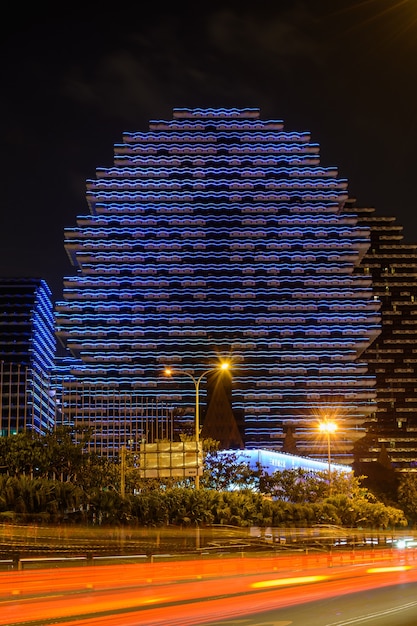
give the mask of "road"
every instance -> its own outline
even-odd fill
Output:
[[[415,550],[380,549],[356,551],[333,554],[243,557],[224,555],[220,558],[146,563],[91,566],[0,572],[0,625],[5,626],[47,626],[54,623],[63,626],[280,626],[414,626],[417,622],[417,554]]]

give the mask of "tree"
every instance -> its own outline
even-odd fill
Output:
[[[29,431],[25,431],[12,436],[5,437],[0,438],[0,465],[5,473],[10,476],[17,476],[26,475],[32,477],[42,475],[42,467],[40,467],[43,449],[42,442],[39,436]]]
[[[417,522],[417,475],[408,473],[400,476],[398,490],[398,503],[403,508],[406,515],[413,523]]]
[[[83,465],[88,456],[84,451],[85,444],[91,437],[93,431],[92,428],[74,428],[67,426],[60,426],[48,432],[42,439],[47,453],[46,457],[48,466],[47,472],[50,477],[56,479],[63,481],[75,480]]]
[[[204,472],[200,485],[206,488],[219,490],[248,489],[256,489],[258,485],[258,480],[259,472],[251,469],[248,463],[239,460],[240,453],[231,451],[226,454],[219,454],[215,451],[206,454],[204,462]]]

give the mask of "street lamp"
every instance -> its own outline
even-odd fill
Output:
[[[198,455],[199,433],[200,429],[199,408],[199,390],[201,381],[207,374],[218,371],[226,371],[229,367],[229,362],[222,362],[219,366],[210,368],[206,370],[197,378],[187,370],[178,369],[174,369],[167,367],[164,371],[165,375],[170,377],[178,374],[188,376],[193,382],[195,389],[195,437],[197,452]],[[199,484],[198,465],[195,478],[195,488],[199,490]]]
[[[320,432],[325,433],[327,437],[328,462],[328,468],[329,490],[329,494],[331,494],[331,483],[332,479],[331,472],[331,458],[330,439],[330,435],[335,433],[338,427],[336,423],[326,419],[319,423],[319,428]]]

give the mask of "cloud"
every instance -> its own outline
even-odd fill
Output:
[[[234,12],[227,10],[213,14],[208,22],[208,30],[212,45],[225,55],[229,55],[233,58],[253,58],[258,62],[264,63],[266,67],[277,64],[283,69],[287,69],[289,59],[300,58],[314,60],[319,59],[322,53],[321,45],[308,33],[316,19],[307,9],[295,4],[295,8],[291,11],[283,12]]]
[[[276,89],[277,80],[290,80],[302,68],[324,66],[326,51],[321,42],[311,35],[317,19],[303,4],[293,3],[291,10],[267,9],[254,10],[254,6],[230,2],[207,8],[205,15],[190,11],[174,12],[159,16],[159,20],[147,20],[124,27],[122,34],[113,33],[112,45],[103,45],[100,53],[86,65],[82,57],[72,65],[64,77],[63,94],[78,106],[87,106],[106,118],[116,116],[127,120],[145,115],[153,109],[156,114],[164,108],[169,109],[175,106],[253,105]],[[106,30],[102,36],[106,40]]]

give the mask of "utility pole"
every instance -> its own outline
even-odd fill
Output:
[[[125,482],[126,460],[126,450],[125,446],[122,446],[121,451],[121,462],[120,469],[121,473],[120,480],[120,492],[122,497],[124,498],[125,496]]]

